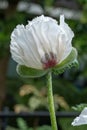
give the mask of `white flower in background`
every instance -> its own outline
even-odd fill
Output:
[[[85,107],[79,116],[75,118],[73,122],[72,123],[73,126],[77,126],[85,124],[87,124],[87,107]]]
[[[69,26],[65,23],[63,14],[60,17],[60,22],[61,23],[57,24],[57,21],[52,18],[48,17],[46,17],[42,15],[36,18],[29,22],[26,26],[22,25],[18,25],[14,30],[12,33],[11,38],[11,44],[10,46],[12,57],[19,65],[23,65],[28,67],[38,69],[42,69],[40,70],[51,68],[59,64],[65,59],[67,58],[73,48],[71,42],[74,35],[72,31]]]

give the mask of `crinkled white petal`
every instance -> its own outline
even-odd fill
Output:
[[[51,21],[56,23],[58,22],[54,19],[50,17],[47,17],[46,15],[46,17],[43,15],[40,16],[35,18],[31,21],[28,22],[30,23],[26,26],[30,26],[36,23],[42,22],[46,22]]]
[[[50,54],[51,52],[56,55],[56,57],[57,63],[61,63],[70,53],[72,49],[72,45],[71,42],[74,35],[70,28],[69,27],[64,21],[64,15],[60,16],[60,25],[57,24],[57,21],[49,17],[46,17],[42,15],[43,16],[38,17],[34,19],[25,26],[23,25],[18,25],[14,31],[12,32],[11,39],[11,46],[10,44],[11,52],[12,56],[15,61],[19,64],[34,68],[39,69],[43,69],[43,65],[41,61],[44,57],[46,53],[50,56]]]
[[[16,30],[15,28],[11,36],[11,46],[10,44],[11,52],[12,56],[15,61],[19,63],[17,64],[25,65],[29,67],[38,68],[36,69],[40,68],[41,70],[42,66],[40,61],[40,57],[38,57],[38,53],[36,48],[34,47],[36,46],[32,46],[32,42],[34,41],[31,42],[29,41],[27,37],[29,37],[25,34],[27,34],[25,27],[21,25],[17,26]]]
[[[64,19],[64,15],[61,15],[60,18],[60,25],[61,29],[64,33],[66,35],[67,39],[68,42],[72,42],[71,41],[74,36],[74,34],[70,27],[69,27],[67,23],[65,23]]]
[[[79,116],[75,118],[73,122],[72,123],[73,126],[77,126],[85,124],[87,124],[87,107],[85,107]]]
[[[27,30],[31,33],[33,37],[36,42],[36,45],[41,56],[41,53],[43,53],[42,55],[43,57],[45,53],[48,53],[49,55],[49,52],[53,51],[54,48],[56,48],[57,40],[57,34],[59,33],[58,24],[57,26],[57,21],[49,17],[44,17],[42,14],[42,16],[35,18],[33,21],[29,22],[29,23],[26,27]],[[56,51],[55,49],[54,51]]]
[[[73,32],[68,25],[68,24],[65,23],[64,19],[64,15],[61,15],[60,18],[60,26],[59,24],[60,27],[60,31],[61,29],[62,33],[59,38],[59,46],[60,50],[59,48],[60,51],[59,56],[60,54],[60,59],[59,63],[63,61],[70,53],[72,49],[72,44],[71,43],[73,36],[74,38],[74,33]],[[62,36],[61,37],[61,35],[62,35]],[[61,49],[62,49],[62,50],[61,51]]]

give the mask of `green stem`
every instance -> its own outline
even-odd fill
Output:
[[[48,100],[49,108],[50,116],[51,120],[52,130],[58,130],[57,126],[55,113],[54,102],[53,98],[52,85],[52,76],[51,72],[48,72],[47,76],[47,80],[48,94]]]

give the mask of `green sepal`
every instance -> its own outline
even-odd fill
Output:
[[[31,68],[27,67],[23,65],[17,65],[17,73],[21,76],[27,78],[37,78],[43,76],[47,73],[47,70],[43,70]]]
[[[64,72],[67,68],[69,69],[74,66],[75,68],[77,66],[78,67],[77,54],[77,52],[75,48],[72,48],[72,50],[68,57],[59,64],[52,69],[53,73],[56,74],[60,74]]]

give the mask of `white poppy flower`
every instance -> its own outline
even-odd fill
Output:
[[[29,69],[34,69],[33,71],[33,76],[36,75],[39,73],[42,75],[43,70],[45,71],[49,69],[49,68],[53,68],[57,66],[60,67],[61,63],[64,61],[64,62],[62,65],[63,69],[64,68],[64,64],[68,62],[70,63],[76,59],[76,54],[77,56],[76,50],[77,49],[73,48],[71,43],[74,35],[72,31],[69,26],[65,23],[63,14],[60,17],[60,24],[57,24],[57,21],[52,18],[48,17],[46,17],[42,15],[36,18],[29,22],[26,26],[22,25],[18,25],[14,30],[11,35],[11,43],[10,48],[12,56],[12,57],[18,64],[18,65],[17,69],[20,74],[19,70],[20,66],[22,66],[21,70],[23,70],[27,67],[26,73],[28,76],[27,71],[29,70],[30,75],[32,70],[30,70]],[[36,68],[39,72],[36,74],[36,70],[35,70]],[[70,55],[69,59],[66,58]],[[67,59],[67,61],[65,61],[63,60]]]
[[[87,124],[87,107],[85,107],[79,116],[75,118],[73,122],[72,123],[73,126],[77,126],[85,124]]]

